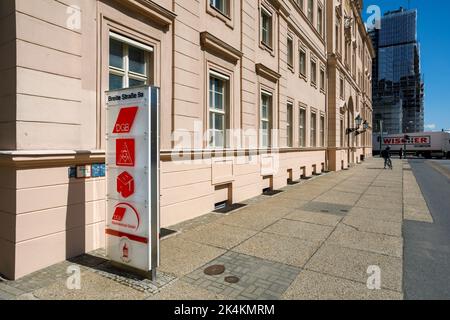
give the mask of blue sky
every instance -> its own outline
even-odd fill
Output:
[[[433,130],[450,129],[450,31],[449,27],[450,13],[450,0],[364,0],[363,18],[367,20],[366,8],[371,5],[378,5],[381,9],[382,15],[385,11],[397,9],[401,6],[408,8],[408,1],[411,9],[415,8],[418,9],[418,36],[421,48],[421,62],[422,72],[425,78],[425,119],[426,131]]]

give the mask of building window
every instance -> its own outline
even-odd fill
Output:
[[[344,93],[345,95],[344,88],[344,82],[343,78],[340,78],[339,85],[340,83],[339,93],[340,91],[340,97],[341,99],[345,99]]]
[[[300,48],[299,53],[299,70],[301,76],[306,77],[306,51],[302,48]]]
[[[320,71],[320,89],[321,91],[325,91],[325,71],[326,70],[322,69]]]
[[[340,146],[342,147],[346,146],[344,144],[345,139],[344,138],[344,121],[342,118],[340,121]]]
[[[299,6],[301,10],[304,10],[304,0],[296,0],[297,5]]]
[[[307,16],[309,20],[313,25],[314,23],[314,0],[308,0]]]
[[[228,129],[229,91],[229,77],[226,76],[211,70],[209,74],[209,146],[213,148],[222,148],[226,147],[226,130]]]
[[[341,41],[342,37],[341,32],[341,19],[337,17],[336,19],[335,34],[335,49],[337,53],[341,54]]]
[[[312,112],[311,115],[310,134],[311,134],[310,141],[310,146],[312,147],[316,147],[316,141],[317,129],[316,131],[317,125],[317,117],[315,112]]]
[[[323,35],[323,11],[322,7],[318,6],[317,15],[317,31],[321,34],[319,35]]]
[[[109,52],[109,90],[114,90],[137,86],[151,84],[152,80],[150,76],[151,70],[151,65],[153,48],[115,33],[110,33]]]
[[[325,117],[322,115],[321,114],[320,121],[320,145],[321,147],[325,147]]]
[[[230,0],[210,0],[210,6],[218,11],[224,15],[228,17],[230,16]]]
[[[300,108],[299,113],[299,147],[306,147],[306,111],[304,108]]]
[[[316,85],[317,83],[317,64],[316,60],[312,59],[311,60],[311,71],[310,69],[311,77],[311,84]]]
[[[272,14],[267,10],[263,7],[261,7],[261,42],[265,45],[270,48],[272,48]]]
[[[294,60],[294,42],[292,36],[288,36],[287,41],[287,63],[289,67],[293,68]]]
[[[260,119],[261,141],[261,147],[269,147],[271,143],[271,139],[270,134],[271,134],[272,110],[272,94],[265,91],[261,93],[261,102]]]
[[[287,128],[286,126],[287,132],[287,146],[289,147],[293,147],[293,104],[292,102],[288,102],[287,105]]]

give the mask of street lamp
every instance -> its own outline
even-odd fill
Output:
[[[356,128],[348,128],[347,130],[347,134],[349,134],[358,130],[361,125],[363,121],[362,117],[359,115],[355,118]]]
[[[358,131],[354,134],[357,136],[366,132],[369,128],[369,122],[368,124],[367,120],[364,120],[363,124],[362,122],[363,128],[363,130],[362,131]]]

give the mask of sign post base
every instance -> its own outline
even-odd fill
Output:
[[[111,264],[113,267],[126,272],[151,280],[152,282],[156,282],[156,267],[152,270],[146,272],[136,268],[119,263],[112,261],[111,260]]]

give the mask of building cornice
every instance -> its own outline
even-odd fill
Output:
[[[255,65],[255,69],[257,74],[271,81],[276,83],[281,77],[281,75],[271,69],[260,63],[259,63]]]
[[[0,151],[0,167],[29,168],[56,166],[73,165],[81,164],[104,163],[105,161],[105,150],[26,150],[18,150],[16,151]]]
[[[234,63],[235,64],[242,58],[243,54],[242,52],[238,50],[221,40],[206,31],[200,33],[200,40],[201,46],[203,50],[210,51],[220,55],[226,59]]]
[[[167,27],[173,23],[177,16],[174,12],[173,12],[150,0],[112,0],[115,2],[132,10],[137,11],[142,15],[149,17],[152,21],[162,26]]]

